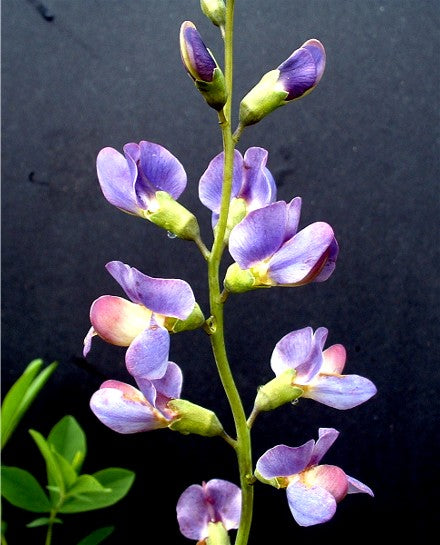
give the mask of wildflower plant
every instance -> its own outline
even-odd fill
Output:
[[[97,156],[97,175],[104,197],[120,210],[152,222],[175,236],[195,243],[206,263],[210,306],[203,313],[188,283],[176,278],[153,278],[122,262],[112,261],[105,267],[126,293],[128,299],[105,294],[92,304],[90,312],[91,328],[85,339],[84,355],[89,352],[94,335],[114,345],[126,347],[125,363],[134,384],[108,379],[91,398],[90,407],[101,422],[118,433],[126,434],[165,428],[182,433],[221,437],[237,454],[238,484],[217,478],[190,485],[177,500],[177,520],[183,535],[204,545],[229,545],[229,531],[237,529],[235,545],[247,545],[251,526],[256,480],[286,490],[288,504],[296,523],[305,526],[322,523],[333,517],[337,505],[348,493],[363,492],[373,496],[371,489],[334,466],[319,463],[340,432],[332,428],[320,428],[318,441],[311,440],[298,447],[278,445],[265,452],[254,467],[252,459],[251,429],[259,413],[305,397],[343,411],[369,400],[377,390],[368,378],[342,374],[346,358],[344,346],[337,344],[324,349],[328,329],[306,327],[286,334],[275,346],[269,363],[276,377],[257,389],[254,407],[247,417],[229,362],[225,345],[224,308],[229,297],[240,297],[240,293],[261,288],[299,288],[308,283],[326,281],[335,271],[339,248],[333,227],[319,220],[299,230],[302,199],[294,194],[289,202],[278,200],[276,182],[267,166],[268,150],[255,146],[241,152],[236,148],[242,133],[276,109],[309,94],[316,87],[324,74],[326,58],[324,47],[318,39],[309,39],[276,68],[267,73],[246,95],[239,105],[237,129],[232,130],[232,103],[234,0],[201,0],[201,10],[220,31],[224,41],[224,67],[219,64],[191,21],[181,23],[179,39],[181,56],[185,70],[205,101],[217,113],[224,149],[213,158],[199,179],[199,199],[212,213],[213,242],[210,249],[204,244],[196,216],[176,201],[188,183],[184,168],[176,157],[159,144],[146,141],[125,144],[123,154],[107,146]],[[235,424],[234,433],[228,434],[213,411],[186,400],[181,367],[168,359],[172,334],[198,328],[207,332],[215,362]],[[225,251],[234,259],[223,279],[219,276]]]

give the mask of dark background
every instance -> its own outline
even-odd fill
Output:
[[[251,409],[256,387],[273,377],[268,364],[275,343],[288,332],[308,325],[330,329],[328,344],[343,343],[348,350],[347,372],[368,376],[379,387],[377,396],[362,406],[345,412],[330,409],[308,400],[260,416],[253,431],[255,459],[276,443],[298,445],[317,436],[317,427],[336,427],[342,434],[324,459],[371,486],[377,497],[350,496],[341,503],[331,523],[302,530],[290,516],[284,492],[257,484],[252,544],[302,542],[351,543],[356,536],[375,539],[384,533],[424,536],[438,511],[439,434],[438,266],[439,4],[433,0],[283,0],[236,1],[236,60],[234,113],[240,99],[265,72],[275,67],[308,38],[320,38],[327,50],[327,69],[319,86],[309,97],[278,110],[242,135],[240,151],[256,144],[269,150],[269,167],[278,183],[278,199],[303,196],[302,226],[321,219],[334,227],[341,249],[336,271],[329,281],[296,289],[270,289],[231,297],[226,306],[227,340],[231,363],[247,411]],[[202,308],[208,312],[205,262],[191,242],[167,239],[166,233],[152,224],[120,212],[105,201],[96,182],[95,159],[99,149],[147,139],[164,145],[184,163],[190,181],[180,201],[198,216],[205,242],[211,245],[210,212],[198,202],[197,184],[210,159],[222,149],[216,116],[195,91],[181,64],[178,46],[179,26],[187,18],[193,21],[222,65],[220,33],[200,12],[198,0],[71,0],[46,0],[48,21],[30,0],[8,0],[2,3],[3,79],[2,246],[2,334],[3,394],[34,357],[61,364],[5,449],[2,462],[33,470],[43,482],[44,468],[27,430],[32,427],[45,434],[65,414],[73,414],[87,432],[89,451],[84,468],[89,473],[108,466],[129,467],[137,472],[137,479],[128,496],[116,506],[86,515],[66,515],[64,525],[55,528],[54,544],[72,545],[99,525],[116,524],[116,532],[107,544],[145,543],[190,543],[178,533],[174,504],[186,486],[216,477],[238,481],[233,451],[219,439],[184,436],[166,430],[130,436],[119,435],[102,426],[88,409],[88,399],[106,377],[130,381],[124,369],[123,350],[96,340],[87,361],[82,358],[82,340],[89,327],[90,302],[102,294],[123,294],[103,266],[110,260],[121,260],[152,276],[181,277],[190,283]],[[183,396],[216,411],[232,434],[230,415],[214,367],[206,334],[197,330],[172,337],[171,357],[185,372]],[[9,523],[9,545],[44,542],[42,530],[22,530],[34,516],[5,504],[5,518]]]

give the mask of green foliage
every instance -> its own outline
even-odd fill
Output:
[[[5,499],[15,506],[32,512],[43,513],[50,511],[50,501],[43,489],[33,475],[27,471],[16,467],[10,467],[5,466],[1,467],[2,487],[1,493]]]
[[[44,362],[40,359],[36,359],[31,362],[19,378],[9,390],[4,399],[1,408],[1,448],[3,449],[16,427],[27,410],[56,368],[58,364],[54,362],[41,371]]]
[[[78,545],[97,545],[100,543],[114,531],[114,527],[110,526],[111,527],[106,527],[100,528],[96,530],[87,536],[78,543]]]

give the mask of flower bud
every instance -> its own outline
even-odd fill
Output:
[[[275,378],[259,388],[254,405],[254,411],[258,412],[263,411],[270,411],[286,403],[292,402],[303,394],[303,390],[293,384],[296,374],[296,369],[288,369]]]
[[[313,90],[319,82],[324,72],[326,57],[323,45],[317,39],[312,39],[305,42],[300,48],[296,50],[276,69],[266,73],[260,81],[241,101],[239,117],[241,127],[255,124],[268,114],[280,106],[304,96]]]
[[[167,407],[176,414],[172,422],[168,427],[174,431],[178,431],[183,434],[188,434],[193,433],[204,436],[210,437],[224,434],[223,427],[214,412],[183,399],[174,399],[168,402]]]
[[[233,228],[246,216],[247,208],[246,201],[242,198],[233,198],[230,203],[224,239],[225,244],[228,244],[229,236]],[[218,229],[218,222],[214,228],[214,234],[216,234]]]
[[[202,11],[205,15],[207,17],[211,20],[213,24],[219,27],[224,27],[225,23],[226,13],[226,9],[225,5],[224,0],[200,0],[200,3]]]
[[[182,320],[177,318],[169,317],[165,318],[164,326],[167,330],[173,333],[176,333],[184,331],[193,330],[203,326],[205,322],[205,318],[202,311],[197,303],[196,303],[193,310],[190,315],[186,319]]]
[[[186,21],[181,25],[180,34],[180,48],[182,61],[188,73],[194,81],[196,86],[210,106],[218,111],[222,109],[226,102],[227,96],[224,76],[211,53],[206,47],[202,40],[201,36],[192,22]]]
[[[243,270],[239,267],[237,263],[233,263],[227,270],[224,281],[224,286],[226,290],[232,293],[240,293],[248,291],[254,289],[256,282],[255,278],[250,270]]]
[[[164,191],[157,191],[155,195],[156,202],[156,206],[150,210],[146,212],[146,218],[152,222],[181,238],[187,240],[194,240],[200,237],[200,233],[199,226],[196,217],[178,202],[168,193]]]

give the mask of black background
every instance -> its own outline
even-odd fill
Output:
[[[438,271],[439,4],[433,0],[279,0],[236,1],[235,113],[241,97],[266,73],[310,37],[320,38],[327,50],[327,67],[320,85],[309,97],[280,109],[244,133],[238,147],[243,152],[253,144],[270,150],[268,165],[278,184],[278,199],[304,198],[301,226],[320,220],[333,225],[341,250],[336,270],[330,281],[295,289],[262,290],[230,298],[226,304],[227,340],[231,363],[246,409],[250,411],[256,387],[273,377],[268,364],[275,343],[288,332],[308,325],[329,327],[328,345],[340,342],[348,348],[347,372],[367,376],[378,386],[378,395],[352,411],[335,411],[308,400],[260,416],[253,431],[255,459],[276,443],[298,445],[317,436],[318,427],[336,427],[342,434],[324,459],[371,486],[377,497],[349,496],[338,507],[337,515],[327,524],[305,529],[298,527],[290,515],[284,493],[257,483],[254,523],[250,543],[345,543],[357,537],[380,538],[384,529],[394,534],[425,536],[438,511],[439,404]],[[179,201],[197,214],[205,243],[211,244],[210,212],[198,202],[197,184],[210,159],[222,149],[216,116],[197,93],[182,66],[178,46],[179,26],[186,19],[192,20],[221,64],[223,52],[218,30],[200,13],[198,0],[46,0],[54,19],[48,22],[29,0],[8,0],[2,3],[3,79],[2,246],[2,352],[4,393],[34,357],[61,364],[3,452],[3,462],[34,471],[43,482],[44,466],[26,429],[33,427],[45,434],[65,414],[73,414],[87,432],[89,451],[84,468],[89,473],[108,466],[129,467],[138,473],[130,494],[116,506],[86,515],[66,515],[64,525],[55,529],[54,543],[73,544],[98,525],[117,525],[109,544],[142,543],[190,543],[178,533],[174,504],[186,486],[216,477],[238,481],[233,451],[219,439],[185,436],[165,430],[130,436],[118,435],[99,423],[87,407],[90,396],[106,377],[130,381],[124,369],[123,350],[96,340],[87,361],[82,358],[82,340],[89,327],[90,302],[102,294],[123,294],[103,266],[110,260],[121,260],[152,276],[181,277],[190,283],[202,308],[207,312],[206,272],[202,257],[190,242],[168,239],[164,230],[110,207],[99,190],[94,163],[98,150],[144,139],[162,144],[181,160],[188,174],[188,187]],[[172,336],[171,357],[185,371],[183,396],[216,411],[232,434],[231,421],[204,332],[196,331]],[[9,523],[9,545],[44,542],[42,530],[21,530],[33,515],[5,505],[5,518]]]

